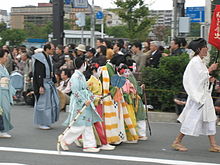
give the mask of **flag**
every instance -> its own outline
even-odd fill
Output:
[[[220,5],[216,5],[216,7],[214,11],[211,24],[210,29],[208,42],[212,45],[216,47],[219,51],[220,49]]]

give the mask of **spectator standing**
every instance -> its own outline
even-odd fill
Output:
[[[183,49],[181,47],[181,43],[180,39],[176,39],[178,38],[174,39],[171,41],[170,49],[171,51],[171,56],[177,56],[182,54],[183,53]]]
[[[65,63],[65,56],[63,50],[63,46],[62,45],[58,45],[56,48],[56,54],[52,56],[54,68],[55,71],[59,70],[61,66]]]
[[[133,53],[132,58],[136,63],[137,72],[140,72],[143,67],[145,67],[146,63],[146,60],[147,56],[143,53],[142,48],[142,43],[139,41],[137,41],[133,43],[132,48],[131,48]]]
[[[76,55],[79,56],[84,56],[86,52],[86,48],[85,45],[81,44],[79,44],[76,48]]]
[[[113,47],[111,41],[107,40],[104,41],[104,47],[105,45],[107,49],[106,54],[106,60],[111,60],[112,59],[114,54]]]
[[[148,61],[147,59],[146,66],[155,67],[155,68],[158,67],[160,60],[160,59],[162,55],[161,51],[159,49],[160,45],[159,41],[151,41],[150,44],[150,48],[151,52],[152,52],[150,57]]]

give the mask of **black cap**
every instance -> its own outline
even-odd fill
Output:
[[[206,40],[202,38],[198,38],[198,39],[191,41],[188,46],[188,49],[191,49],[195,52],[199,51],[197,50],[199,49],[207,46],[207,44]]]
[[[87,49],[87,52],[90,52],[94,54],[96,53],[96,49],[91,47]]]

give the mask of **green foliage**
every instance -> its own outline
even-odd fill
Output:
[[[209,65],[210,65],[217,62],[218,63],[220,63],[220,51],[219,53],[218,49],[216,49],[213,45],[210,52],[210,61]],[[211,75],[212,76],[216,78],[218,80],[220,80],[220,65],[218,65],[218,69],[212,72]]]
[[[44,25],[37,25],[33,23],[25,23],[25,30],[27,34],[27,38],[35,38],[48,39],[48,36],[51,32],[52,34],[53,28],[53,23],[51,22],[49,22]],[[69,30],[72,29],[71,21],[67,19],[65,19],[64,22],[64,28],[65,30]]]
[[[7,24],[5,22],[1,22],[0,25],[0,33],[7,29]]]
[[[157,110],[164,111],[174,111],[174,103],[173,101],[174,95],[180,92],[183,92],[183,88],[182,81],[184,71],[189,61],[189,57],[188,54],[183,54],[179,56],[174,56],[162,57],[160,61],[159,68],[155,68],[147,67],[143,70],[143,76],[144,74],[143,80],[146,85],[148,96],[148,104],[152,104]]]
[[[134,39],[145,40],[147,35],[149,32],[151,26],[154,22],[154,20],[150,18],[148,18],[149,12],[149,10],[144,3],[144,0],[124,0],[126,1],[119,0],[115,0],[114,2],[120,10],[118,10],[119,17],[127,24],[128,28],[128,32],[129,38],[133,40]]]
[[[2,31],[0,35],[1,35],[2,40],[1,41],[1,45],[3,45],[7,42],[5,41],[9,41],[10,46],[16,46],[21,44],[26,38],[26,34],[24,30],[18,29],[9,29]]]
[[[119,25],[121,26],[106,27],[105,32],[107,34],[111,36],[113,36],[117,38],[127,38],[129,37],[128,28],[126,25]]]
[[[200,25],[201,27],[200,23],[191,23],[191,28],[189,36],[192,37],[199,37],[200,35]]]
[[[52,22],[48,22],[47,24],[43,25],[39,26],[41,25],[37,25],[33,23],[25,23],[25,30],[28,38],[39,38],[46,39],[48,38],[48,34],[50,34],[51,33],[53,28],[52,27]]]

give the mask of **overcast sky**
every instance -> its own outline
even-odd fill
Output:
[[[44,2],[49,2],[49,0],[1,0],[0,10],[1,9],[8,10],[10,13],[10,8],[12,7],[16,7],[30,5],[37,5],[37,3]],[[165,10],[172,9],[172,0],[145,0],[146,4],[149,4],[149,8],[152,9],[161,10]],[[111,8],[115,7],[113,3],[114,0],[94,0],[95,5],[98,5],[104,8]],[[186,0],[186,7],[193,6],[205,6],[205,0]],[[91,3],[92,0],[87,0]]]

